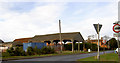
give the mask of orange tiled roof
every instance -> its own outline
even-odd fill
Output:
[[[25,43],[29,41],[29,39],[32,39],[32,37],[28,37],[30,38],[22,38],[16,39],[12,42],[20,42]]]

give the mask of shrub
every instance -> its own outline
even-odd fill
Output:
[[[5,52],[10,54],[10,56],[14,56],[15,54],[14,55],[15,52],[12,46],[11,48],[6,50],[7,51]]]
[[[23,47],[19,47],[19,50],[20,56],[26,56],[26,54],[24,50],[23,51]]]
[[[34,53],[35,54],[39,53],[38,52],[38,49],[36,45],[34,49],[33,47]]]
[[[28,47],[27,50],[27,55],[34,55],[34,51],[32,47]]]
[[[55,50],[53,48],[49,47],[43,47],[41,50],[41,54],[48,54],[55,53]]]
[[[4,53],[2,53],[2,57],[7,57],[11,56],[10,53],[6,52]]]
[[[8,50],[4,53],[3,53],[2,57],[15,56],[20,56],[33,55],[37,55],[38,54],[39,55],[44,54],[48,54],[55,53],[55,50],[53,48],[49,47],[43,47],[42,49],[38,49],[36,46],[35,48],[29,47],[27,48],[27,52],[24,51],[22,47],[16,47],[14,51],[13,47],[9,49],[6,49]]]
[[[22,47],[16,47],[15,50],[15,54],[14,52],[15,56],[26,56],[26,54]]]
[[[55,53],[55,52],[54,48],[48,47],[48,52],[47,50],[48,54]]]
[[[92,51],[97,51],[98,47],[97,49],[97,44],[92,44]]]
[[[41,55],[42,54],[41,49],[38,49],[37,52],[38,55]]]
[[[43,54],[47,54],[48,52],[48,48],[47,47],[43,47],[41,50],[42,55]]]
[[[16,47],[15,52],[15,56],[20,56],[20,52],[19,47]]]
[[[21,51],[21,55],[19,56],[26,56],[27,55],[25,51]]]

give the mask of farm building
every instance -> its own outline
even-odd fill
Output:
[[[34,37],[30,38],[27,39],[25,43],[39,43],[40,42],[48,44],[46,45],[49,46],[50,46],[58,49],[60,45],[61,44],[57,44],[60,42],[60,36],[59,35],[61,34],[57,33],[54,33],[56,34],[52,34],[40,35],[35,35]],[[81,34],[79,33],[81,32],[71,32],[69,33],[61,33],[62,38],[62,42],[67,43],[65,42],[69,42],[68,41],[72,43],[72,51],[74,51],[74,44],[77,42],[83,42],[84,44],[84,40]],[[14,40],[13,44],[16,45],[22,45],[23,42],[24,44],[24,39],[17,39],[18,41]],[[21,41],[19,41],[19,40],[20,40]],[[79,44],[78,45],[79,47]],[[79,51],[79,48],[78,49]]]

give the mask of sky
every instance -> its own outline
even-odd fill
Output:
[[[0,39],[1,39],[6,42],[13,41],[14,39],[21,38],[32,37],[36,35],[42,35],[46,34],[59,33],[59,20],[61,20],[62,32],[62,33],[69,32],[80,32],[85,40],[90,35],[96,35],[97,34],[94,28],[93,24],[98,24],[98,23],[102,24],[102,29],[101,27],[100,35],[101,37],[106,35],[112,37],[113,37],[113,29],[112,31],[113,23],[116,21],[118,21],[118,1],[116,0],[96,0],[87,1],[89,0],[84,1],[80,0],[60,0],[62,1],[54,0],[34,0],[28,1],[30,0],[10,0],[12,1],[6,0],[0,0]]]

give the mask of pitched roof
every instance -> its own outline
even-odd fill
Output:
[[[25,41],[27,40],[31,42],[39,42],[46,41],[55,40],[59,40],[60,38],[59,37],[59,33],[56,33],[54,34],[39,35],[35,35],[34,37],[27,38],[15,39],[13,42],[13,46],[18,45],[23,45],[21,41],[22,41],[26,40]],[[72,32],[70,33],[61,33],[62,39],[63,40],[72,40],[70,39],[75,40],[81,42],[85,41],[84,40],[81,34],[79,33],[81,32]]]
[[[28,42],[29,39],[32,39],[32,37],[28,37],[30,38],[22,38],[16,39],[12,42]]]
[[[13,42],[13,46],[20,45],[24,45],[21,43],[26,43],[27,42],[31,39],[33,38],[31,37],[27,38],[23,38],[15,39]]]
[[[60,38],[59,37],[59,33],[54,33],[56,34],[52,34],[40,35],[36,35],[31,39],[30,40],[30,41],[35,42],[47,41],[54,40],[59,40]],[[81,32],[71,32],[69,33],[61,33],[62,39],[63,40],[72,40],[70,39],[76,40],[80,42],[84,41],[84,40],[81,34],[79,33]]]
[[[2,44],[12,44],[14,42],[5,42]]]
[[[0,43],[4,43],[5,42],[0,39]]]

